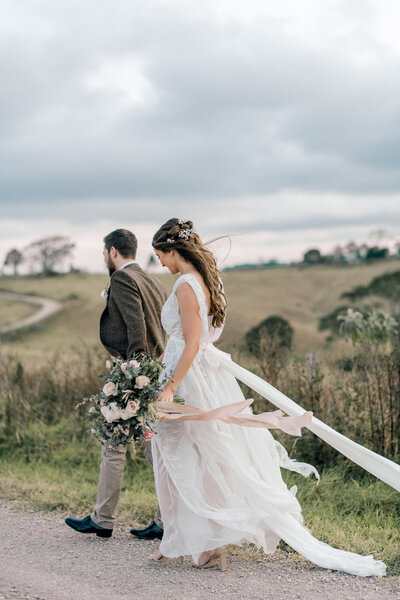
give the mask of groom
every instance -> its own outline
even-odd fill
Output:
[[[137,237],[127,229],[117,229],[104,238],[104,260],[110,274],[110,284],[104,294],[107,304],[100,318],[100,339],[105,348],[115,357],[127,359],[137,352],[145,352],[159,356],[164,350],[165,338],[160,319],[161,310],[166,298],[166,292],[159,279],[144,272],[135,260],[137,248]],[[114,523],[114,516],[120,493],[124,468],[126,460],[126,446],[120,446],[116,449],[108,449],[103,444],[97,498],[93,512],[83,519],[66,518],[66,524],[80,533],[94,533],[101,537],[111,537]],[[142,539],[162,539],[163,527],[158,508],[154,521],[144,530],[131,530],[132,534]],[[148,461],[152,466],[151,442],[145,442],[145,454]]]

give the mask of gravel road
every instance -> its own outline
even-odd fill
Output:
[[[273,600],[301,599],[346,600],[400,600],[400,578],[362,578],[325,570],[314,566],[300,557],[279,552],[266,558],[245,560],[237,557],[228,558],[228,572],[222,573],[217,569],[200,571],[192,568],[188,557],[182,567],[172,560],[164,564],[151,564],[147,555],[157,549],[157,542],[139,541],[132,537],[125,525],[117,525],[112,538],[104,539],[75,533],[64,524],[64,515],[58,514],[45,515],[34,511],[20,512],[16,503],[0,503],[0,600],[132,600],[136,599],[189,600],[205,599],[222,600],[254,599]]]
[[[39,310],[31,316],[24,319],[17,323],[10,324],[0,328],[0,334],[2,334],[24,328],[33,325],[50,316],[58,312],[62,309],[62,304],[57,301],[43,297],[33,296],[8,292],[0,292],[0,298],[16,302],[24,302],[41,306]]]

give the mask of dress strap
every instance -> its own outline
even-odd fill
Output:
[[[200,283],[194,274],[188,273],[180,276],[176,281],[173,287],[173,291],[175,294],[178,287],[181,283],[188,283],[193,290],[196,296],[199,306],[199,313],[204,326],[206,331],[208,330],[208,308],[206,299],[204,291]]]

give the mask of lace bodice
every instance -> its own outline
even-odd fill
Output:
[[[202,324],[200,342],[200,347],[212,343],[218,339],[222,333],[223,327],[216,328],[212,326],[212,317],[208,315],[208,308],[205,295],[202,287],[195,275],[189,273],[180,276],[175,283],[171,294],[168,298],[163,307],[161,315],[161,319],[163,327],[167,333],[172,338],[177,338],[183,341],[184,340],[178,302],[176,294],[176,290],[181,283],[188,283],[192,288],[196,296],[199,306],[199,312]]]

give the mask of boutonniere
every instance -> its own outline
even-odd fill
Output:
[[[102,298],[107,301],[109,296],[109,294],[110,284],[108,284],[106,288],[103,291],[102,289],[101,296]]]

